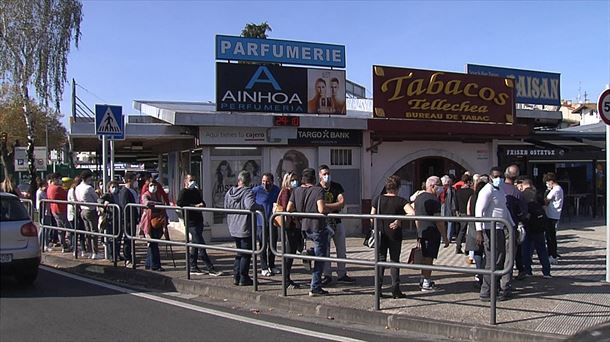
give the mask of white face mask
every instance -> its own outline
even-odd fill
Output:
[[[435,189],[437,194],[441,194],[443,192],[444,188],[443,186],[439,185],[437,185]]]
[[[551,190],[552,188],[552,184],[550,182],[546,182],[546,186],[548,190]]]
[[[323,175],[321,179],[322,179],[322,181],[326,183],[330,183],[331,181],[331,175],[329,174],[325,174],[327,175]]]
[[[493,178],[492,181],[492,186],[496,187],[497,188],[499,187],[503,180],[503,178],[501,177],[496,177],[498,178]]]
[[[118,188],[116,187],[112,187],[111,189],[111,193],[115,194],[118,193]]]
[[[149,188],[149,192],[151,193],[155,193],[157,191],[157,187],[155,186],[150,186]]]

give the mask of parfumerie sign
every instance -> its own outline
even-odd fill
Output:
[[[514,78],[516,85],[516,103],[547,105],[560,106],[560,74],[527,70],[506,68],[467,64],[467,74],[500,77]]]
[[[373,97],[374,117],[399,118],[415,120],[495,123],[512,124],[515,109],[514,100],[514,83],[512,79],[445,72],[380,66],[373,66]]]
[[[287,41],[282,40],[249,38],[230,36],[216,35],[216,59],[231,60],[235,60],[256,61],[319,66],[345,68],[345,47],[340,45],[333,45],[307,42]]]

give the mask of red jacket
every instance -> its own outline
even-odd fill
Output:
[[[162,197],[164,204],[169,205],[170,203],[169,197],[168,195],[160,184],[157,188],[158,188],[157,193]],[[142,186],[141,193],[141,199],[140,197],[141,203],[143,200],[143,195],[147,192],[148,192],[149,183],[148,181]]]
[[[67,201],[67,191],[60,186],[54,184],[50,184],[47,190],[47,195],[48,199],[53,200],[60,200]],[[51,203],[50,206],[51,213],[56,214],[67,213],[67,204],[61,203]]]

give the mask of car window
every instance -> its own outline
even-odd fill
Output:
[[[0,202],[0,221],[16,221],[29,220],[30,218],[27,211],[24,206],[19,199],[13,197],[3,196]]]

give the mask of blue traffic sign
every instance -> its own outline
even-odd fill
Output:
[[[99,136],[105,136],[114,140],[120,140],[124,139],[124,118],[122,114],[122,106],[102,105],[96,105],[95,108],[96,117],[95,124],[95,134]]]

